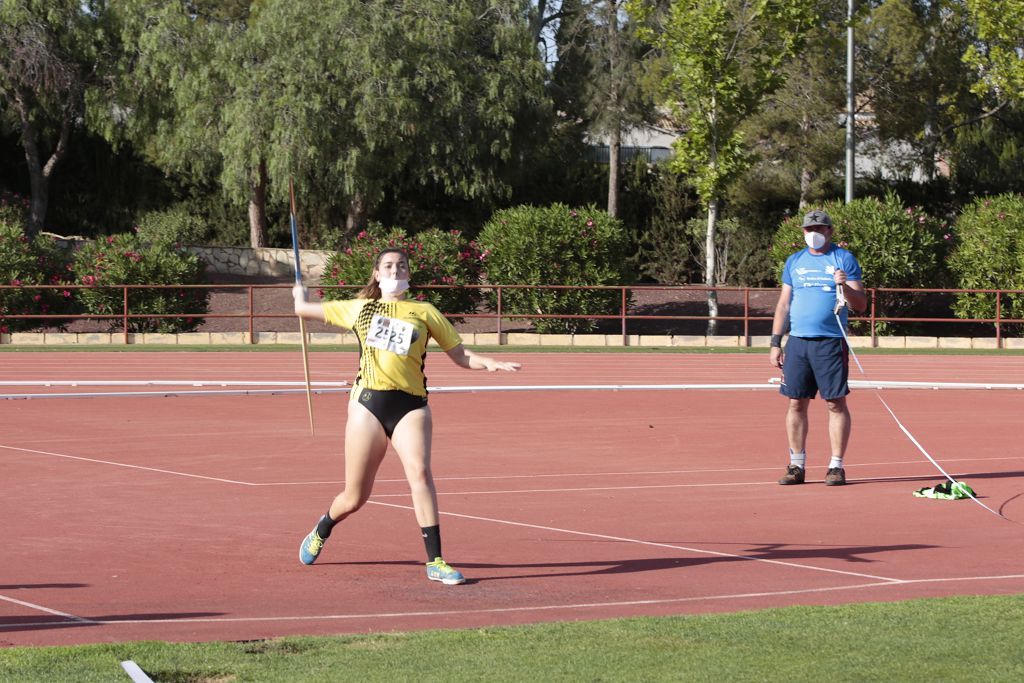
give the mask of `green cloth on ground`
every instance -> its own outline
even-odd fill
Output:
[[[932,487],[925,487],[914,491],[912,495],[919,497],[949,500],[953,500],[976,497],[976,495],[971,487],[964,482],[953,482],[947,481]]]

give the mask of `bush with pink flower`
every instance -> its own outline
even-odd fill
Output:
[[[69,251],[58,245],[52,237],[42,235],[30,240],[25,233],[27,202],[18,196],[5,193],[0,198],[0,285],[5,285],[0,291],[0,332],[23,331],[51,327],[62,328],[68,320],[59,318],[11,318],[16,315],[39,315],[54,316],[72,314],[76,309],[76,300],[71,289],[62,287],[72,281]],[[34,288],[42,284],[47,288]]]
[[[325,265],[324,273],[320,281],[325,299],[351,298],[369,280],[376,255],[385,248],[395,247],[403,249],[408,253],[412,272],[410,297],[431,302],[442,312],[457,319],[459,313],[471,313],[475,311],[480,298],[479,289],[462,287],[466,285],[478,285],[483,256],[478,245],[456,230],[429,229],[410,236],[401,228],[387,229],[380,225],[371,225],[368,229],[359,233],[345,246],[331,255]]]
[[[500,211],[493,215],[481,232],[479,240],[486,253],[486,278],[488,283],[508,285],[572,285],[572,289],[552,289],[530,288],[503,290],[503,311],[511,314],[576,315],[616,315],[621,309],[621,290],[577,289],[582,286],[615,286],[632,282],[634,275],[629,265],[633,246],[621,221],[592,205],[575,209],[560,203],[544,207],[520,206]],[[538,332],[579,333],[593,330],[598,324],[594,318],[535,318],[530,320]]]
[[[964,289],[1024,289],[1024,195],[1009,193],[977,200],[962,211],[956,223],[956,242],[949,266],[957,278],[957,287]],[[961,318],[996,318],[996,298],[994,294],[959,294],[953,310]],[[1024,319],[1024,294],[1009,294],[1001,298],[1000,318]],[[1024,325],[1019,324],[1005,328],[1019,334],[1024,330]]]
[[[161,243],[146,244],[135,234],[125,233],[96,239],[77,251],[74,260],[74,270],[78,283],[88,288],[79,290],[79,296],[87,312],[97,315],[121,315],[124,309],[123,289],[112,285],[141,285],[128,290],[128,313],[135,315],[171,315],[167,318],[134,318],[129,321],[129,331],[174,333],[192,331],[201,325],[208,306],[209,290],[204,288],[164,287],[160,285],[188,285],[205,283],[204,268],[198,257],[179,246]],[[110,330],[121,330],[122,320],[114,318],[109,321]]]

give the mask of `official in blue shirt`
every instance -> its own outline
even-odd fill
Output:
[[[769,364],[782,369],[781,394],[789,398],[786,425],[789,444],[790,463],[779,485],[804,484],[805,476],[809,401],[820,392],[828,407],[830,441],[832,456],[824,481],[826,485],[841,485],[846,483],[843,460],[851,431],[851,418],[847,404],[849,365],[849,350],[843,335],[847,322],[847,305],[858,313],[866,310],[867,300],[861,279],[861,267],[852,253],[832,243],[833,225],[827,213],[819,210],[807,213],[801,226],[808,247],[788,257],[782,272],[782,286],[773,321]],[[783,353],[781,340],[789,325],[789,338]]]

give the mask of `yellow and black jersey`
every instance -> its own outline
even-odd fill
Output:
[[[333,325],[350,329],[356,335],[360,348],[359,373],[355,381],[358,386],[376,390],[400,390],[416,396],[427,396],[424,364],[427,342],[432,336],[446,353],[462,343],[462,339],[448,320],[430,303],[405,300],[391,302],[366,299],[353,299],[323,302],[323,309],[326,321]]]

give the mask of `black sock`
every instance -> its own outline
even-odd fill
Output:
[[[439,525],[421,528],[422,534],[424,540],[428,561],[431,562],[438,558],[442,557],[441,550],[441,543]]]
[[[338,522],[332,519],[328,513],[323,515],[317,523],[316,532],[321,539],[327,539],[330,535],[333,528]]]

